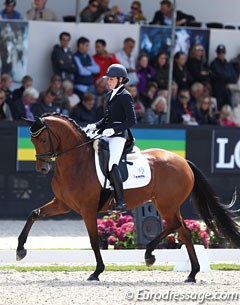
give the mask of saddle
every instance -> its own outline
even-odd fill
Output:
[[[110,156],[109,147],[108,143],[102,139],[97,139],[94,144],[95,150],[97,145],[97,151],[99,160],[99,164],[102,172],[106,179],[108,178],[108,164]],[[128,154],[132,155],[137,153],[133,149],[135,142],[131,140],[131,141],[127,140],[121,157],[119,163],[119,168],[122,178],[123,182],[127,180],[128,178],[128,172],[127,165],[133,165],[133,162],[129,161],[127,156]]]

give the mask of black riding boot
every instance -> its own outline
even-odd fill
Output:
[[[123,212],[126,211],[126,204],[124,199],[123,184],[121,174],[117,165],[115,164],[114,164],[111,171],[109,173],[109,178],[112,185],[114,189],[115,205],[115,210]]]

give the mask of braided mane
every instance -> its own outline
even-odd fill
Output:
[[[88,139],[89,139],[89,138],[86,133],[76,121],[72,119],[65,115],[63,115],[55,112],[53,113],[46,113],[41,116],[41,118],[50,117],[48,116],[53,116],[59,118],[68,122],[73,126],[75,130],[77,130],[80,134],[84,136]]]

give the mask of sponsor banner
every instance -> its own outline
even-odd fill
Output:
[[[173,152],[185,158],[186,156],[186,130],[176,129],[133,129],[132,132],[135,138],[136,144],[141,150],[152,148],[158,148],[168,150]]]
[[[235,173],[240,174],[240,144],[239,129],[234,129],[228,130],[224,129],[222,130],[213,130],[212,137],[212,173]]]

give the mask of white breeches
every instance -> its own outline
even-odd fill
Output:
[[[108,167],[109,167],[109,171],[111,171],[112,167],[114,164],[119,165],[119,163],[124,147],[126,140],[125,138],[121,137],[104,137],[104,140],[109,143],[109,147],[110,155]]]

